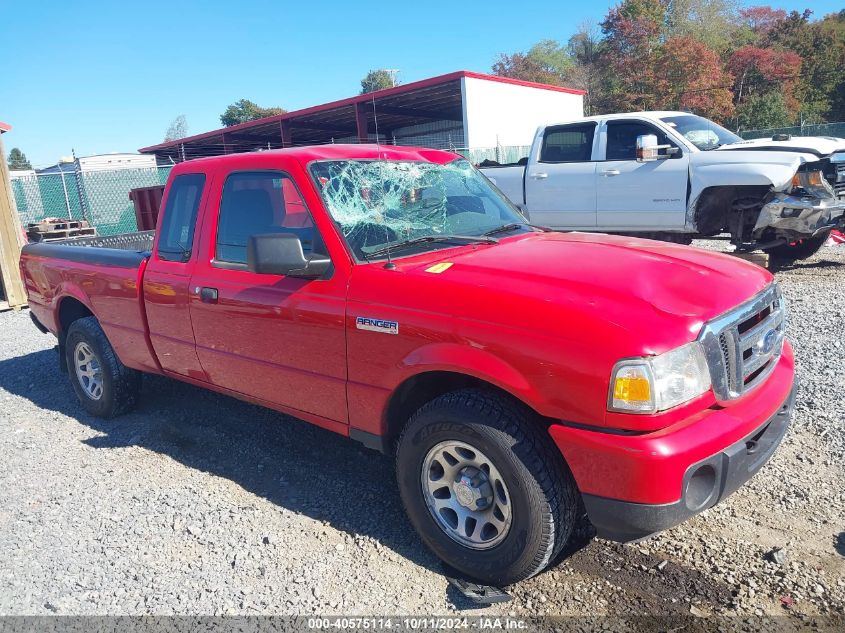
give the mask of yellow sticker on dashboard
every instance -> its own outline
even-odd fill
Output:
[[[426,269],[426,272],[433,273],[441,273],[445,271],[450,268],[454,264],[451,262],[441,262],[430,267]]]

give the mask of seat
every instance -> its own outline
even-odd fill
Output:
[[[229,192],[224,192],[217,238],[216,258],[225,262],[247,263],[247,242],[251,235],[268,233],[276,230],[272,203],[268,192],[263,189],[243,189]]]

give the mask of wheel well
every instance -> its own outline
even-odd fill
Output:
[[[403,382],[391,397],[386,410],[386,430],[385,443],[389,448],[399,436],[403,428],[411,416],[426,403],[448,392],[470,388],[477,388],[496,392],[524,406],[528,406],[513,395],[497,386],[484,380],[456,372],[434,371],[416,375]]]
[[[81,301],[70,297],[63,298],[59,304],[58,319],[58,330],[57,334],[59,351],[59,363],[61,371],[66,372],[67,370],[65,354],[65,342],[68,329],[74,321],[94,315]]]
[[[748,185],[746,186],[716,186],[705,189],[700,195],[696,204],[694,217],[697,232],[702,235],[714,235],[722,232],[726,229],[742,231],[742,227],[738,225],[736,220],[732,221],[732,212],[741,213],[746,210],[752,210],[757,204],[762,205],[766,196],[770,190],[769,186]],[[755,214],[751,226],[757,219]]]
[[[59,306],[58,320],[59,324],[59,330],[60,336],[64,336],[72,323],[79,319],[93,316],[93,313],[80,301],[71,297],[67,297],[62,300]]]

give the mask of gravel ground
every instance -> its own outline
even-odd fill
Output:
[[[389,460],[338,436],[272,412],[170,380],[147,378],[139,410],[111,422],[91,418],[79,407],[66,377],[58,372],[52,337],[38,334],[25,312],[0,314],[0,594],[0,614],[444,614],[456,611],[512,615],[768,615],[789,614],[790,622],[814,614],[845,614],[845,430],[843,424],[845,325],[845,247],[826,247],[815,258],[775,272],[790,303],[789,335],[796,348],[802,384],[793,427],[769,466],[727,501],[679,527],[643,543],[623,546],[597,540],[573,549],[555,568],[512,588],[513,601],[477,611],[445,581],[436,559],[423,547],[403,515]]]

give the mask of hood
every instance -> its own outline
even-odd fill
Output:
[[[769,138],[752,139],[721,146],[713,152],[747,151],[784,152],[802,154],[807,154],[814,157],[808,160],[824,158],[836,151],[845,151],[845,139],[834,137],[802,137],[792,137],[788,140],[777,141]]]
[[[568,324],[558,332],[565,338],[600,332],[606,344],[622,341],[631,353],[658,353],[695,339],[703,323],[739,305],[769,285],[773,277],[762,268],[730,256],[700,249],[643,239],[573,232],[569,233],[539,233],[503,239],[500,243],[439,251],[395,261],[410,299],[434,297],[433,303],[425,308],[451,312],[455,317],[487,321],[495,320],[515,328],[555,328],[555,324]],[[446,270],[432,266],[437,262],[452,264]]]

